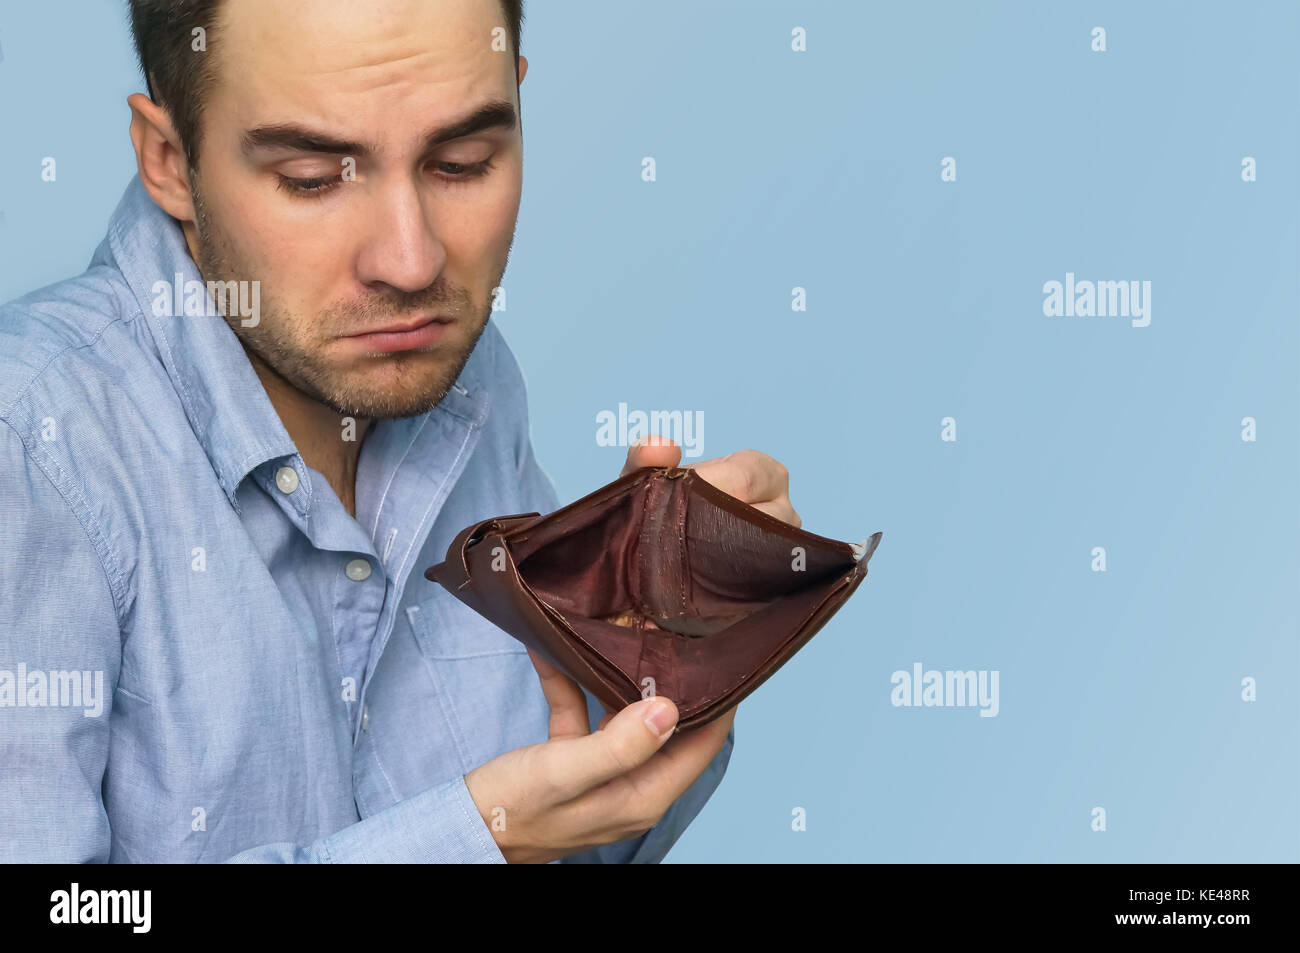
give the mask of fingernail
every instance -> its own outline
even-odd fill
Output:
[[[677,718],[670,705],[660,702],[651,707],[644,720],[646,724],[657,737],[662,737],[675,725]]]

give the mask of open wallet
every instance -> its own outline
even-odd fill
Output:
[[[882,534],[878,532],[856,545],[812,534],[775,518],[711,485],[691,467],[643,467],[546,516],[536,513],[500,516],[465,527],[452,541],[444,562],[426,569],[425,576],[573,678],[613,712],[652,694],[669,697],[679,708],[678,732],[704,725],[728,711],[770,677],[819,631],[860,585]]]

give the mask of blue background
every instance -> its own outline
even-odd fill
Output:
[[[835,619],[738,711],[735,755],[720,787],[669,861],[1294,861],[1300,859],[1300,623],[1300,442],[1297,132],[1300,127],[1300,7],[1295,3],[1104,3],[610,2],[531,0],[524,29],[525,187],[500,324],[527,374],[536,454],[567,501],[616,477],[626,450],[596,445],[596,413],[619,407],[703,412],[705,458],[752,446],[785,462],[805,529],[850,541],[884,531],[867,582]],[[5,1],[0,11],[0,301],[82,271],[134,169],[125,96],[140,89],[121,0]],[[928,668],[1000,671],[1000,714],[891,706],[890,674],[920,661]],[[1135,329],[1126,318],[1045,318],[1042,284],[1076,278],[1152,281],[1151,326]],[[58,158],[57,185],[39,179],[45,155]],[[1241,157],[1256,157],[1258,182],[1241,181]],[[957,159],[957,182],[939,181],[943,156]],[[658,181],[641,181],[641,157],[656,157]],[[1092,27],[1106,27],[1108,51],[1091,52]],[[1108,571],[1091,572],[1092,547],[1106,547]],[[1258,441],[1241,441],[1242,417],[1257,418]],[[807,53],[790,50],[793,27],[807,29]],[[957,418],[957,442],[939,440],[945,416]],[[808,311],[791,311],[793,287],[807,288]],[[1240,699],[1245,676],[1258,680],[1258,701]],[[1107,831],[1090,829],[1093,807],[1106,808]],[[793,808],[807,810],[807,831],[791,831]]]

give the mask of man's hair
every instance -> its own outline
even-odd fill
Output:
[[[137,55],[150,97],[168,112],[181,140],[189,167],[197,172],[201,119],[205,96],[212,84],[213,75],[208,54],[194,50],[197,44],[196,29],[202,28],[203,48],[211,43],[218,30],[221,0],[129,0],[132,31]],[[499,0],[503,8],[514,57],[519,57],[524,0]]]

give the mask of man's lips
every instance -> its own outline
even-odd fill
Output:
[[[368,351],[401,351],[425,347],[438,341],[445,333],[447,327],[454,323],[452,319],[440,315],[429,318],[418,318],[411,321],[399,322],[374,330],[347,336],[342,339]]]

